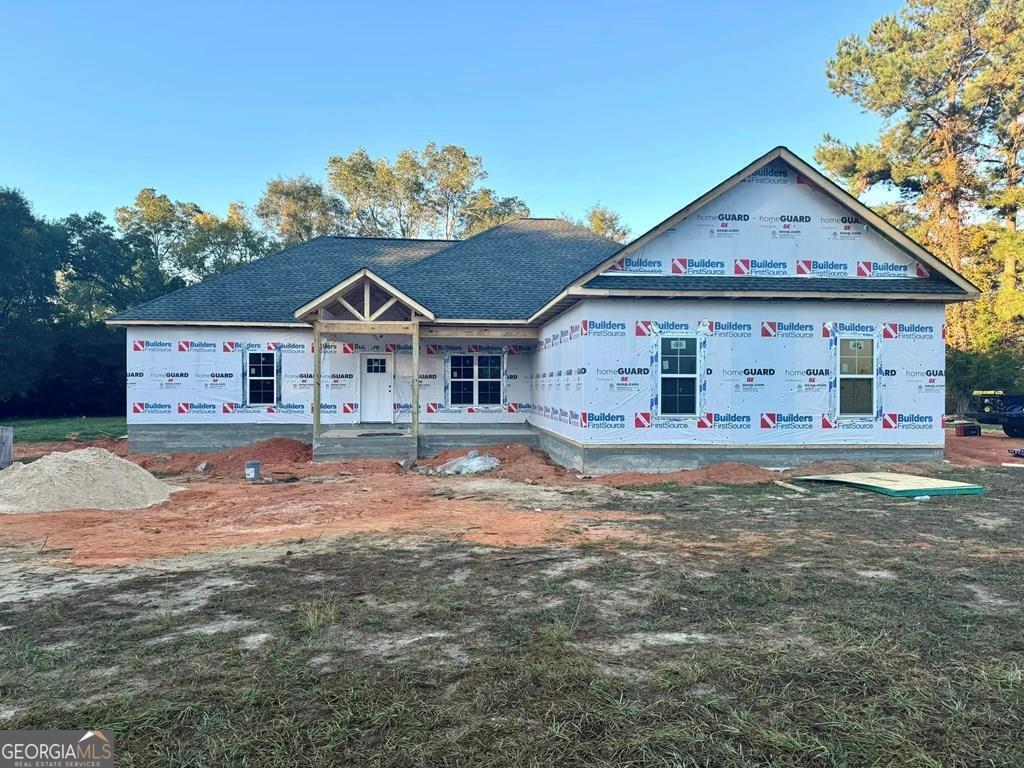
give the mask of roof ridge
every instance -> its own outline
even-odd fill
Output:
[[[358,235],[322,235],[303,242],[326,238],[341,240],[363,240],[386,241],[415,242],[422,242],[426,243],[437,242],[446,242],[450,243],[463,242],[458,239],[436,238],[419,238],[397,237],[364,236]]]

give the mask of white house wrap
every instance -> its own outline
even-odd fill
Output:
[[[310,437],[317,456],[417,455],[456,445],[521,440],[542,446],[558,461],[587,471],[675,468],[730,456],[774,465],[837,455],[936,458],[943,446],[945,304],[976,297],[976,287],[784,148],[777,147],[625,247],[560,220],[517,219],[461,242],[322,237],[121,314],[111,322],[127,326],[127,405],[130,439],[135,447],[227,445],[277,434]]]
[[[867,305],[850,302],[791,302],[780,307],[765,302],[596,301],[585,301],[542,328],[539,350],[534,361],[532,423],[584,443],[723,445],[861,444],[943,446],[944,369],[943,314],[942,305]],[[839,411],[840,339],[874,340],[874,405],[871,414],[844,416]],[[693,415],[665,415],[661,405],[662,345],[667,340],[693,338],[696,346],[696,405]]]

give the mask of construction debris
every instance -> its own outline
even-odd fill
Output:
[[[797,492],[801,494],[807,494],[810,492],[808,490],[787,482],[779,480],[772,480],[773,484],[786,489]]]
[[[103,449],[91,447],[64,453],[53,453],[28,464],[15,463],[0,473],[0,513],[10,514],[71,509],[95,509],[114,510],[143,508],[165,501],[176,488],[163,482],[138,465],[120,458]]]
[[[13,449],[13,436],[14,432],[12,427],[6,427],[0,426],[0,471],[6,468],[12,463]]]
[[[906,474],[883,472],[852,472],[841,474],[806,476],[795,478],[800,481],[815,481],[839,483],[892,496],[913,497],[917,500],[922,500],[931,495],[981,494],[985,491],[982,486],[959,482]]]
[[[488,455],[481,455],[478,451],[472,450],[463,456],[451,459],[437,467],[425,467],[422,471],[427,474],[438,475],[465,475],[491,471],[500,467],[500,462],[496,457]]]

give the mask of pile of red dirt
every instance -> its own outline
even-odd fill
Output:
[[[209,462],[208,474],[220,477],[233,476],[239,478],[243,475],[245,462],[259,460],[263,472],[289,471],[297,465],[308,465],[312,460],[312,447],[308,443],[286,438],[272,438],[251,445],[212,453],[183,453],[133,454],[128,457],[148,470],[168,474],[181,474],[191,472],[202,462]]]
[[[954,464],[964,466],[997,466],[1003,463],[1024,463],[1024,460],[1011,456],[1008,451],[1012,448],[1024,449],[1024,439],[1012,439],[1000,434],[985,433],[976,437],[959,437],[951,430],[946,430],[945,458]]]
[[[780,473],[752,465],[739,462],[724,462],[690,470],[684,470],[667,473],[622,473],[594,478],[597,482],[618,487],[631,487],[669,483],[684,485],[692,485],[708,483],[733,484],[739,485],[770,482],[780,478]]]

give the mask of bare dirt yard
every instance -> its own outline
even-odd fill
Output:
[[[833,463],[777,473],[737,464],[660,476],[580,477],[519,446],[495,446],[503,465],[493,473],[461,478],[431,477],[382,461],[313,465],[303,445],[281,440],[218,455],[129,456],[182,490],[160,505],[132,511],[77,510],[0,516],[0,729],[95,726],[114,730],[119,766],[203,766],[652,766],[1023,765],[1024,747],[1024,469],[999,467],[1024,440],[949,437],[946,465],[894,469],[982,484],[986,495],[910,500],[795,480],[798,475],[867,467]],[[246,459],[259,457],[273,484],[253,485],[239,479]],[[27,446],[20,458],[80,447],[80,443]],[[123,455],[123,441],[100,443]]]

